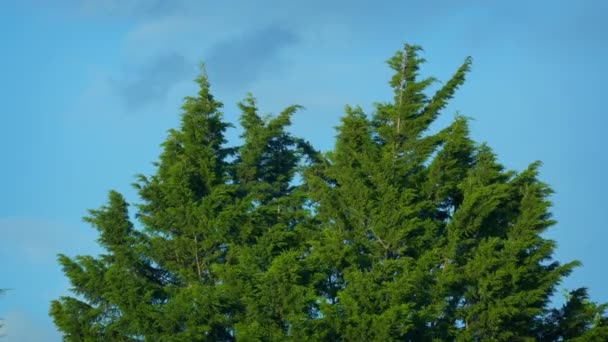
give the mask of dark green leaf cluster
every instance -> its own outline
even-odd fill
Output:
[[[251,94],[241,104],[242,146],[226,147],[225,131],[232,126],[223,120],[220,103],[212,97],[206,75],[196,79],[201,89],[196,97],[186,97],[180,129],[170,131],[154,175],[140,176],[135,186],[142,200],[136,212],[140,228],[130,221],[127,202],[118,192],[111,192],[107,206],[91,211],[86,221],[99,230],[99,244],[107,251],[101,256],[58,257],[76,295],[53,301],[50,312],[66,341],[516,341],[608,341],[608,322],[604,306],[589,301],[585,288],[572,291],[561,309],[550,309],[550,300],[560,282],[578,263],[561,264],[551,258],[556,244],[541,235],[554,224],[550,212],[550,187],[538,179],[538,161],[522,172],[506,171],[488,146],[475,144],[470,138],[467,118],[458,115],[451,125],[431,135],[429,128],[464,81],[472,63],[470,57],[432,96],[426,95],[436,79],[418,77],[422,60],[419,47],[408,45],[388,62],[395,72],[390,82],[395,94],[393,102],[377,104],[375,112],[368,116],[359,108],[346,107],[332,152],[318,153],[309,143],[288,133],[291,116],[301,107],[292,105],[275,117],[261,116]]]

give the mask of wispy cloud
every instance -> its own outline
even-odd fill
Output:
[[[26,262],[31,265],[56,264],[56,254],[61,253],[77,253],[92,249],[96,232],[91,228],[87,228],[84,223],[82,227],[71,224],[39,219],[17,218],[0,218],[0,232],[2,232],[2,238],[0,245],[2,259],[7,261],[18,260],[22,263]],[[14,266],[9,263],[8,266]]]
[[[230,88],[234,90],[240,90],[256,81],[262,73],[270,68],[276,72],[281,61],[280,54],[282,50],[297,43],[299,39],[294,33],[278,26],[269,26],[262,29],[250,31],[223,38],[207,47],[202,55],[187,57],[189,55],[195,55],[197,51],[189,51],[185,49],[181,52],[166,52],[151,48],[157,54],[150,56],[136,56],[137,62],[126,63],[120,74],[111,80],[111,86],[129,111],[135,111],[164,102],[173,87],[183,82],[193,80],[198,72],[197,66],[200,61],[205,63],[214,86]],[[171,26],[162,25],[153,27],[153,31],[164,35],[164,40],[171,40],[171,34],[178,40],[180,34],[196,28],[189,26],[183,26],[178,30],[174,30]],[[145,44],[148,33],[140,32],[130,38]],[[134,50],[134,46],[130,45],[129,49]]]
[[[194,78],[196,70],[196,64],[190,61],[182,55],[177,53],[167,53],[153,58],[143,64],[129,67],[124,72],[121,79],[115,80],[117,93],[123,100],[128,110],[134,110],[165,100],[172,86],[189,78]]]
[[[8,313],[3,316],[4,321],[4,325],[0,330],[0,336],[1,336],[8,341],[31,342],[58,341],[61,339],[60,333],[50,327],[46,321],[38,320],[24,312],[15,310]]]
[[[211,35],[205,35],[205,26],[209,25],[214,26],[219,24],[218,19],[213,17],[210,13],[204,13],[199,16],[194,16],[176,13],[176,14],[151,19],[140,22],[127,33],[120,48],[124,57],[130,60],[135,60],[165,53],[168,51],[178,51],[183,52],[187,50],[194,50],[209,42]],[[213,39],[218,39],[222,37],[217,37],[221,32],[213,33]]]
[[[127,17],[150,17],[161,16],[183,10],[189,6],[195,4],[195,1],[187,0],[175,0],[171,1],[161,0],[60,0],[59,2],[65,6],[69,6],[73,10],[80,12],[81,14],[90,15],[114,17],[118,16]]]
[[[276,72],[276,64],[280,62],[279,55],[283,49],[298,42],[298,37],[292,32],[277,26],[272,26],[259,30],[245,33],[232,39],[224,40],[212,46],[205,59],[210,74],[218,85],[222,86],[241,87],[255,81],[266,68],[272,66]]]
[[[10,288],[0,299],[0,316],[3,320],[3,326],[0,330],[1,340],[27,342],[59,341],[61,337],[54,328],[48,315],[48,304],[50,300],[66,294],[67,281],[61,273],[56,254],[63,253],[70,256],[82,254],[95,254],[102,251],[93,244],[97,235],[94,229],[84,224],[76,224],[44,219],[20,218],[0,218],[0,258],[3,262],[2,271],[7,277],[2,278],[0,288]]]

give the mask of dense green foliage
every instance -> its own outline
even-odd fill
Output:
[[[335,148],[324,155],[287,131],[291,118],[300,106],[289,107],[275,117],[261,117],[251,95],[241,103],[242,146],[228,148],[224,133],[231,125],[222,120],[221,104],[212,97],[206,75],[196,79],[201,89],[196,97],[186,97],[180,128],[169,132],[154,175],[140,177],[135,186],[142,200],[137,207],[138,228],[130,221],[127,202],[117,191],[110,192],[108,204],[90,213],[86,220],[99,230],[99,243],[107,251],[101,256],[58,257],[71,283],[75,297],[63,297],[52,303],[50,314],[67,341],[453,341],[558,341],[563,340],[608,341],[608,319],[604,316],[605,306],[589,302],[585,288],[572,291],[561,309],[550,309],[550,300],[560,282],[578,263],[561,264],[551,259],[556,244],[541,234],[554,223],[549,212],[551,189],[538,179],[538,161],[521,172],[506,171],[488,146],[475,144],[469,137],[467,118],[458,115],[451,125],[431,135],[428,129],[465,79],[471,64],[470,58],[431,97],[426,94],[435,80],[418,76],[422,62],[418,47],[407,45],[388,62],[395,72],[390,84],[395,94],[393,102],[377,104],[375,112],[368,116],[359,108],[347,107],[338,130]]]

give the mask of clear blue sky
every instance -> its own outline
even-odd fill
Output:
[[[121,190],[131,202],[137,200],[130,186],[137,172],[151,173],[167,130],[177,125],[182,97],[193,94],[198,62],[205,60],[216,96],[226,104],[225,117],[233,122],[238,114],[233,104],[251,91],[258,98],[263,111],[275,113],[293,102],[308,108],[297,116],[293,130],[324,150],[331,147],[334,130],[345,104],[360,105],[369,110],[373,102],[391,98],[387,82],[390,73],[384,62],[405,42],[423,45],[428,62],[422,72],[446,80],[468,54],[474,57],[474,68],[466,84],[439,121],[445,126],[457,111],[474,118],[471,135],[478,141],[488,141],[508,168],[520,170],[536,159],[543,160],[542,178],[556,189],[554,212],[559,224],[547,234],[558,241],[557,259],[564,261],[579,259],[584,264],[562,285],[569,288],[588,285],[593,300],[608,302],[607,267],[608,230],[605,224],[608,156],[604,139],[608,121],[605,108],[608,50],[606,41],[608,1],[378,1],[308,1],[299,3],[287,1],[39,0],[1,1],[0,6],[0,247],[0,286],[13,289],[0,299],[0,316],[5,318],[6,341],[56,341],[60,338],[47,314],[50,300],[67,293],[68,285],[55,260],[55,254],[97,253],[95,231],[80,220],[88,208],[96,208],[105,202],[108,189]]]

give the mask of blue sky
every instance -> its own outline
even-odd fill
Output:
[[[52,341],[61,339],[47,314],[50,300],[67,293],[69,285],[57,265],[55,255],[60,252],[70,255],[97,252],[95,231],[80,220],[87,210],[104,204],[109,189],[121,190],[131,202],[138,200],[130,186],[136,173],[151,173],[167,130],[177,125],[183,96],[193,94],[198,63],[205,60],[215,95],[225,103],[225,117],[234,122],[238,116],[235,103],[251,91],[258,99],[262,111],[275,113],[295,102],[307,108],[295,117],[293,131],[323,149],[331,148],[334,130],[345,104],[360,105],[369,111],[373,102],[387,100],[392,96],[387,84],[390,72],[384,62],[405,42],[423,45],[428,61],[422,72],[446,80],[468,55],[474,58],[473,72],[437,124],[447,125],[457,111],[472,118],[472,136],[478,141],[488,141],[508,168],[520,170],[533,160],[543,160],[542,178],[556,189],[553,212],[559,223],[546,235],[558,241],[557,260],[579,259],[584,263],[562,286],[569,288],[588,285],[593,300],[608,302],[605,267],[608,234],[603,217],[608,189],[605,172],[608,162],[603,133],[608,124],[605,108],[604,80],[608,77],[608,46],[605,42],[607,5],[606,1],[381,1],[308,1],[301,4],[286,1],[82,0],[25,0],[0,2],[0,123],[0,255],[1,265],[0,286],[13,289],[0,298],[0,316],[5,318],[6,341]],[[233,142],[239,131],[232,131],[230,136]]]

